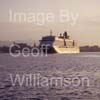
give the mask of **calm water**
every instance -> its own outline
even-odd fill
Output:
[[[82,53],[78,54],[74,54],[58,55],[59,54],[48,55],[48,57],[39,57],[35,58],[31,56],[32,57],[25,58],[21,56],[22,57],[14,58],[12,57],[8,54],[0,54],[0,100],[100,100],[100,53]],[[41,74],[42,76],[49,77],[77,77],[75,76],[82,77],[88,77],[89,79],[89,86],[83,85],[85,86],[81,86],[81,83],[79,86],[75,87],[71,85],[71,86],[62,87],[58,86],[58,87],[53,86],[49,87],[44,87],[26,86],[25,83],[22,87],[17,84],[14,86],[12,86],[10,75],[10,74],[14,75],[19,74],[21,75],[26,74],[31,74]]]

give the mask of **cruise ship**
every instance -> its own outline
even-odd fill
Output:
[[[44,46],[44,48],[45,48],[45,46],[49,46],[47,48],[47,52],[50,53],[57,53],[61,54],[68,53],[80,53],[80,49],[79,46],[78,46],[76,41],[71,39],[69,35],[68,36],[67,32],[63,32],[65,33],[58,35],[60,36],[53,36],[51,31],[49,36],[46,36],[42,37],[41,41],[40,39],[40,43],[39,47]],[[45,49],[44,50],[45,53]]]

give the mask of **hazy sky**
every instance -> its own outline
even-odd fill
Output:
[[[49,33],[50,29],[52,29],[54,35],[58,35],[58,34],[63,32],[66,30],[67,30],[70,36],[74,39],[78,41],[80,45],[100,45],[100,0],[0,0],[0,40],[37,40],[41,38],[42,36],[50,34]],[[77,20],[75,24],[73,26],[71,25],[72,21],[71,17],[70,16],[69,22],[62,23],[58,20],[53,22],[45,22],[45,24],[41,26],[38,25],[33,23],[16,23],[12,22],[12,24],[9,19],[10,17],[9,10],[11,10],[14,12],[21,12],[28,13],[32,12],[36,14],[40,12],[42,12],[46,15],[48,12],[52,12],[56,17],[56,19],[60,17],[58,15],[61,10],[65,10],[71,14],[77,14],[79,15]]]

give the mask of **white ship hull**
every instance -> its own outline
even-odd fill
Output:
[[[53,46],[53,47],[57,53],[61,54],[70,53],[68,54],[73,53],[80,53],[80,51],[79,47],[72,48],[68,48],[62,47],[62,48],[55,46]]]

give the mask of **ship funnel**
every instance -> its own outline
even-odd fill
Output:
[[[68,36],[67,31],[66,33],[65,31],[63,35],[67,40]]]

